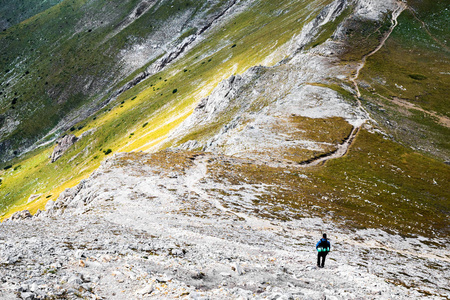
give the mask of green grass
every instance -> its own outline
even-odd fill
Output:
[[[4,0],[0,0],[0,14],[2,23],[0,25],[0,31],[5,30],[9,27],[13,26],[41,12],[46,10],[56,4],[57,4],[63,0],[50,0],[42,1],[26,0],[18,1]]]
[[[16,130],[2,138],[3,146],[7,151],[0,153],[0,160],[11,156],[13,150],[22,150],[44,136],[65,116],[95,101],[100,102],[106,98],[105,90],[117,88],[155,60],[159,55],[130,74],[123,73],[120,58],[121,51],[140,43],[156,32],[163,30],[169,18],[175,18],[187,11],[204,11],[206,16],[219,10],[223,4],[203,10],[204,1],[161,1],[123,29],[123,21],[140,1],[134,0],[126,2],[115,0],[108,4],[108,13],[104,12],[104,1],[66,0],[59,4],[15,26],[0,34],[0,80],[1,84],[0,113],[21,121]],[[176,36],[169,36],[167,41],[176,40]],[[194,27],[188,33],[195,32]],[[11,78],[16,79],[8,83]]]
[[[382,125],[387,120],[398,125],[392,127],[385,125],[386,129],[401,141],[416,148],[419,144],[430,154],[443,159],[448,159],[450,152],[450,146],[448,142],[449,128],[440,123],[438,119],[426,116],[421,112],[412,110],[405,114],[402,107],[397,106],[379,97],[380,95],[387,99],[397,97],[431,113],[450,118],[449,106],[450,80],[448,73],[450,66],[450,52],[432,38],[424,29],[421,24],[410,11],[404,11],[399,18],[399,24],[381,50],[367,60],[366,67],[361,71],[360,79],[370,84],[372,90],[363,92],[365,98],[369,103],[382,104],[387,109],[383,112],[373,111],[374,116]],[[437,10],[441,11],[442,6],[429,5],[426,10],[419,10],[418,15],[423,16],[425,20],[432,18],[431,27],[441,26],[441,30],[435,31],[440,35],[434,36],[439,40],[443,40],[450,35],[446,23],[448,12],[444,10],[441,15]]]
[[[355,228],[379,228],[407,236],[418,234],[435,237],[449,235],[448,218],[450,210],[450,202],[446,187],[450,177],[450,169],[448,165],[416,153],[378,134],[361,130],[347,155],[341,158],[328,161],[324,166],[307,169],[272,168],[265,165],[248,164],[224,164],[219,162],[211,164],[209,171],[214,179],[225,183],[230,190],[243,183],[273,186],[268,193],[257,196],[256,207],[251,213],[264,217],[286,220],[297,218],[316,216]]]
[[[149,78],[137,86],[125,92],[115,101],[90,118],[75,125],[72,134],[78,135],[91,129],[95,131],[81,140],[53,165],[48,158],[54,146],[47,146],[23,157],[13,160],[14,164],[21,164],[21,173],[4,172],[0,174],[3,183],[0,187],[0,206],[3,210],[4,217],[19,209],[30,208],[34,211],[46,205],[44,200],[29,205],[25,204],[30,194],[39,193],[52,196],[44,199],[55,199],[63,189],[75,185],[97,168],[105,156],[102,152],[110,148],[113,153],[124,151],[149,150],[165,138],[167,134],[188,116],[202,95],[208,95],[220,81],[236,73],[242,73],[250,67],[261,63],[277,48],[288,42],[293,35],[300,32],[302,23],[298,21],[318,12],[319,7],[331,1],[316,1],[315,11],[305,9],[309,3],[301,2],[282,1],[278,3],[261,2],[254,5],[251,10],[238,15],[222,27],[210,33],[208,37],[186,54],[184,58],[166,70]],[[57,67],[63,63],[52,59],[55,69],[53,76],[57,82],[71,73]],[[102,73],[95,68],[88,65],[93,62],[86,59],[79,72]],[[98,34],[97,40],[106,34],[99,32],[84,32],[77,37],[81,39],[93,34]],[[282,53],[265,64],[273,64],[283,57]],[[284,9],[285,14],[276,14],[276,9]],[[35,120],[22,126],[31,126],[39,120]],[[158,9],[170,9],[169,4]],[[75,107],[83,103],[74,100]],[[88,52],[94,51],[94,42]],[[62,6],[53,9],[63,9],[67,6]],[[53,111],[48,111],[49,120]],[[51,15],[56,12],[52,10],[47,13]],[[48,105],[54,103],[48,98]],[[163,13],[157,17],[163,19]],[[237,46],[231,49],[234,42]]]

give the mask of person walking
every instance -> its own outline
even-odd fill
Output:
[[[319,241],[316,245],[316,249],[318,252],[317,265],[319,268],[323,268],[325,264],[325,261],[326,257],[330,250],[331,246],[331,245],[327,238],[327,236],[324,232],[323,237],[323,238],[319,240]]]

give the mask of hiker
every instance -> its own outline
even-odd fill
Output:
[[[316,249],[318,252],[317,265],[319,268],[323,268],[324,266],[326,257],[331,247],[330,243],[327,238],[327,236],[324,232],[323,237],[316,245]],[[322,257],[322,262],[321,260]]]

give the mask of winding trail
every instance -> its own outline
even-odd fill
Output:
[[[362,108],[360,100],[361,94],[358,85],[356,81],[359,76],[361,71],[365,66],[367,59],[375,54],[383,47],[395,28],[398,24],[397,20],[401,13],[407,8],[406,4],[402,2],[398,2],[398,8],[392,13],[391,26],[388,31],[382,39],[380,43],[374,50],[367,54],[363,56],[361,61],[359,65],[356,70],[356,72],[350,79],[354,86],[357,94],[356,94],[359,107]]]
[[[361,93],[358,85],[357,80],[360,74],[361,70],[365,67],[367,59],[375,54],[383,47],[395,28],[398,24],[397,20],[401,13],[407,8],[406,4],[402,2],[398,2],[398,8],[392,12],[391,27],[381,40],[379,45],[373,50],[369,53],[363,56],[360,63],[358,65],[355,74],[349,79],[353,84],[356,91],[356,95],[355,98],[357,102],[359,109],[363,111],[368,115],[369,115],[362,105],[360,97],[361,97]],[[355,126],[352,131],[348,138],[342,144],[338,145],[338,149],[326,155],[316,159],[314,159],[305,163],[301,164],[301,167],[311,167],[319,165],[324,163],[329,160],[343,157],[348,151],[361,127],[363,123],[359,126]]]

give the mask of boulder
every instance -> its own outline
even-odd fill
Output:
[[[22,220],[27,219],[32,217],[31,213],[27,210],[22,210],[24,211],[19,211],[14,213],[10,218],[12,220]]]
[[[57,144],[51,156],[51,160],[52,164],[54,162],[62,156],[78,139],[75,135],[70,134],[64,136],[60,139],[57,142]]]

